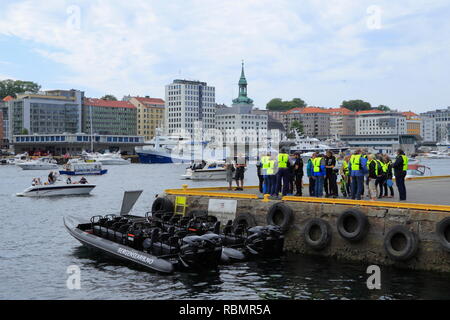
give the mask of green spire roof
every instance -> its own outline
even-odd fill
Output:
[[[241,75],[238,85],[239,83],[239,94],[238,98],[233,100],[233,103],[239,103],[252,104],[253,102],[253,100],[247,97],[247,81],[245,76],[244,67],[244,63],[242,60],[242,66]]]
[[[242,67],[241,76],[239,81],[239,85],[247,85],[247,81],[245,77],[244,66],[244,62],[242,62]]]

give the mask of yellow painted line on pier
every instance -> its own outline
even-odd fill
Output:
[[[450,178],[450,175],[443,175],[439,176],[430,176],[418,177],[414,177],[406,178],[406,180],[426,180],[435,179]]]
[[[216,192],[198,191],[190,189],[168,189],[164,191],[166,194],[175,195],[181,195],[202,196],[212,197],[225,198],[231,198],[252,199],[259,199],[258,195],[253,194],[237,193],[226,193]]]
[[[444,205],[421,204],[413,203],[396,202],[378,201],[355,200],[343,199],[332,199],[309,197],[302,197],[286,196],[281,199],[284,201],[305,202],[314,203],[337,204],[349,205],[362,206],[383,207],[394,208],[411,209],[431,211],[439,211],[450,212],[450,206]]]

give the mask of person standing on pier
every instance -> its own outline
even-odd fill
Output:
[[[225,164],[226,176],[226,181],[227,181],[229,185],[228,190],[232,190],[233,176],[235,169],[233,164],[231,158],[227,158],[227,160]]]
[[[324,186],[324,181],[326,173],[325,162],[324,155],[321,154],[314,158],[313,163],[313,167],[315,182],[315,197],[321,197],[323,196]]]
[[[378,161],[374,155],[369,153],[368,158],[367,166],[368,168],[368,194],[372,201],[375,201],[377,198],[377,181],[379,180],[379,176],[381,172],[381,167]]]
[[[294,172],[296,191],[295,196],[302,196],[302,182],[304,173],[303,170],[303,161],[299,152],[297,152],[293,155],[295,156],[294,169],[293,168]]]
[[[269,161],[271,160],[271,156],[270,152],[267,152],[265,156],[264,154],[261,158],[261,162],[263,179],[263,188],[262,193],[265,194],[270,194],[269,191],[268,184],[269,186],[269,180],[267,170],[269,167]]]
[[[393,175],[392,170],[393,172],[392,164],[391,160],[387,154],[385,154],[383,158],[383,172],[385,176],[383,187],[384,193],[383,192],[379,193],[383,196],[381,197],[386,197],[393,198],[394,196],[393,182],[392,181]],[[388,187],[390,191],[390,196],[388,196]]]
[[[367,170],[367,159],[361,155],[362,151],[358,148],[350,158],[350,167],[349,165],[350,171],[351,181],[352,199],[360,200],[363,193],[364,181],[365,174]]]
[[[290,163],[289,162],[289,156],[286,152],[285,149],[282,149],[278,156],[278,160],[277,185],[277,191],[279,192],[281,191],[283,196],[286,196],[289,192],[289,169],[288,167]]]
[[[336,162],[336,158],[331,151],[327,151],[324,159],[326,168],[326,174],[324,182],[325,193],[327,198],[332,197],[336,198],[338,195],[337,180],[336,171],[335,173]]]
[[[306,171],[307,171],[307,175],[309,179],[309,195],[310,197],[314,197],[315,195],[315,186],[314,167],[313,162],[317,155],[317,154],[318,153],[314,152],[311,157],[312,158],[308,159]]]
[[[244,185],[244,176],[246,165],[246,161],[245,157],[241,154],[239,154],[237,158],[236,165],[236,169],[235,178],[237,186],[236,191],[243,191]]]
[[[406,193],[405,178],[407,173],[408,167],[408,157],[407,157],[402,149],[398,149],[397,153],[397,157],[395,162],[393,166],[396,183],[398,189],[399,195],[399,200],[402,201],[406,201]]]

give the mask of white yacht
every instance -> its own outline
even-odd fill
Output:
[[[48,170],[57,169],[58,167],[56,160],[49,158],[37,158],[39,159],[33,160],[20,162],[16,162],[15,165],[23,169],[24,170]]]
[[[131,159],[123,159],[120,153],[119,152],[115,153],[109,152],[105,152],[107,153],[93,153],[87,154],[89,153],[83,153],[83,155],[88,161],[90,160],[101,163],[103,165],[127,165],[131,163]]]
[[[148,142],[142,147],[136,147],[136,152],[138,155],[141,163],[190,163],[196,160],[204,160],[209,159],[222,160],[226,158],[229,153],[227,149],[222,147],[218,147],[213,144],[206,141],[193,141],[184,137],[176,135],[165,136],[163,135],[158,135]]]
[[[182,177],[183,179],[196,180],[226,180],[226,170],[224,167],[225,161],[203,161],[201,162],[196,162],[192,165],[186,169],[186,173]]]

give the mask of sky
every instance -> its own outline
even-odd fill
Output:
[[[48,0],[44,1],[24,0],[9,1],[0,0],[0,79],[15,79],[35,81],[45,89],[77,89],[85,91],[85,96],[94,97],[112,94],[119,98],[129,94],[164,98],[165,86],[175,79],[201,80],[216,87],[216,102],[230,105],[232,99],[237,98],[241,63],[244,59],[249,95],[255,102],[255,106],[263,110],[268,100],[279,97],[286,101],[299,96],[310,106],[337,107],[345,100],[360,99],[370,102],[374,107],[382,104],[398,110],[420,112],[450,106],[450,2],[446,0],[404,0],[400,1],[364,0],[143,0]]]

